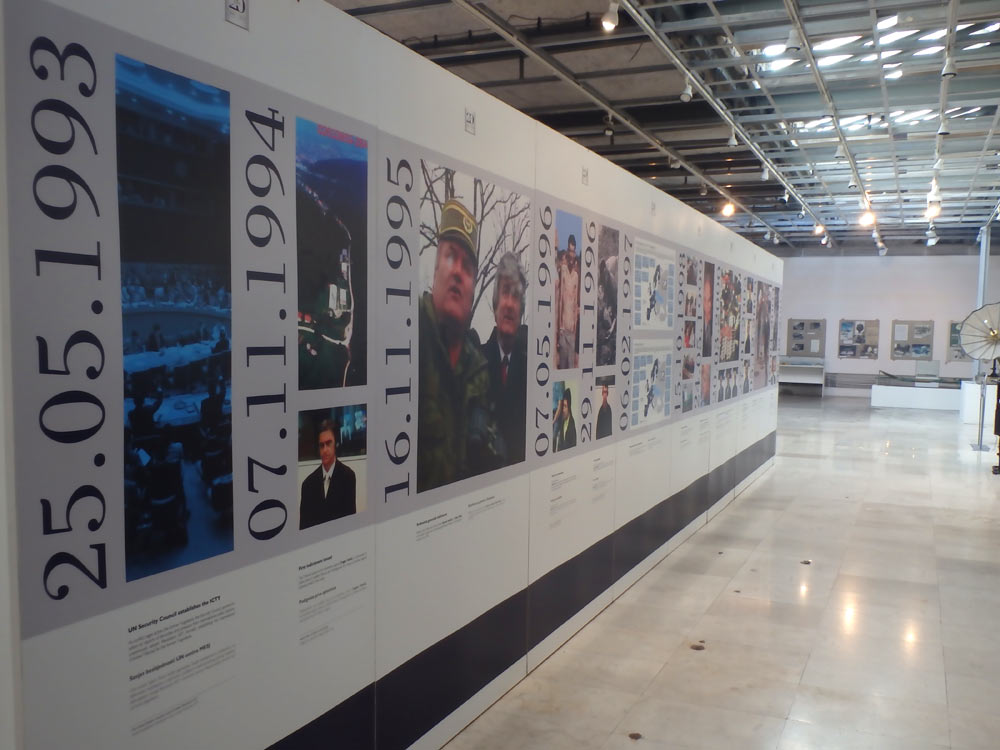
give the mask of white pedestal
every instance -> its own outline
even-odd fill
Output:
[[[924,409],[959,411],[961,405],[962,393],[959,389],[921,388],[901,386],[873,385],[871,389],[871,407],[880,407],[911,408]]]
[[[963,381],[961,385],[961,400],[960,415],[962,423],[978,425],[980,409],[980,385],[970,381]],[[988,428],[984,431],[989,434],[992,428],[994,412],[996,401],[996,384],[986,385],[986,405],[984,421]]]

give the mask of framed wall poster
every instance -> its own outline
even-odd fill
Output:
[[[893,320],[891,348],[890,357],[894,360],[932,360],[934,321],[920,320]]]
[[[852,320],[840,319],[838,331],[838,358],[857,359],[878,359],[879,320]]]
[[[960,334],[962,321],[952,321],[949,325],[949,336],[946,357],[946,361],[951,362],[962,362],[973,361],[973,358],[966,354],[961,345]]]
[[[823,359],[825,355],[825,320],[819,319],[789,319],[788,324],[786,346],[786,354],[791,357]]]

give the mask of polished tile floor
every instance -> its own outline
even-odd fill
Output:
[[[867,401],[847,398],[781,398],[775,467],[609,607],[450,743],[447,750],[508,748],[558,750],[685,750],[690,748],[908,750],[1000,748],[1000,479],[989,470],[997,454],[971,451],[976,428],[961,424],[956,413],[897,409],[870,410]]]

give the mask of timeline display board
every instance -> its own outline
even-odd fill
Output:
[[[750,272],[627,223],[380,129],[372,110],[362,119],[335,101],[310,101],[190,54],[183,54],[49,3],[7,1],[5,42],[12,319],[14,430],[24,746],[141,749],[195,747],[300,749],[328,735],[353,748],[404,747],[420,742],[474,695],[489,702],[526,673],[530,652],[628,570],[612,567],[612,534],[668,500],[669,423],[725,405],[725,417],[686,423],[682,450],[702,455],[721,424],[728,460],[744,449],[744,477],[773,454],[773,442],[742,424],[751,446],[738,441],[728,402],[775,386],[779,288]],[[686,524],[709,499],[705,494],[670,512]],[[669,541],[668,524],[642,537],[644,553]],[[641,476],[643,502],[615,499]],[[342,38],[357,31],[355,20],[329,15]],[[583,558],[601,568],[597,578],[566,566]],[[634,476],[623,480],[617,460],[625,452]],[[280,47],[296,35],[276,24]],[[700,477],[688,466],[681,491]],[[335,13],[319,2],[309,13]]]

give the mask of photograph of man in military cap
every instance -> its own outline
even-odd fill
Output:
[[[461,201],[452,198],[442,203],[437,234],[437,244],[431,289],[423,294],[419,302],[419,390],[417,464],[417,489],[422,492],[500,467],[506,459],[506,452],[498,432],[489,395],[490,382],[486,359],[481,352],[479,335],[470,327],[477,276],[478,226],[473,215]]]
[[[506,448],[506,464],[524,461],[525,447],[526,394],[527,374],[527,325],[523,323],[525,304],[526,278],[516,256],[507,251],[498,261],[492,299],[495,324],[489,338],[481,349],[487,362],[490,381],[489,397],[495,411],[498,427]]]

